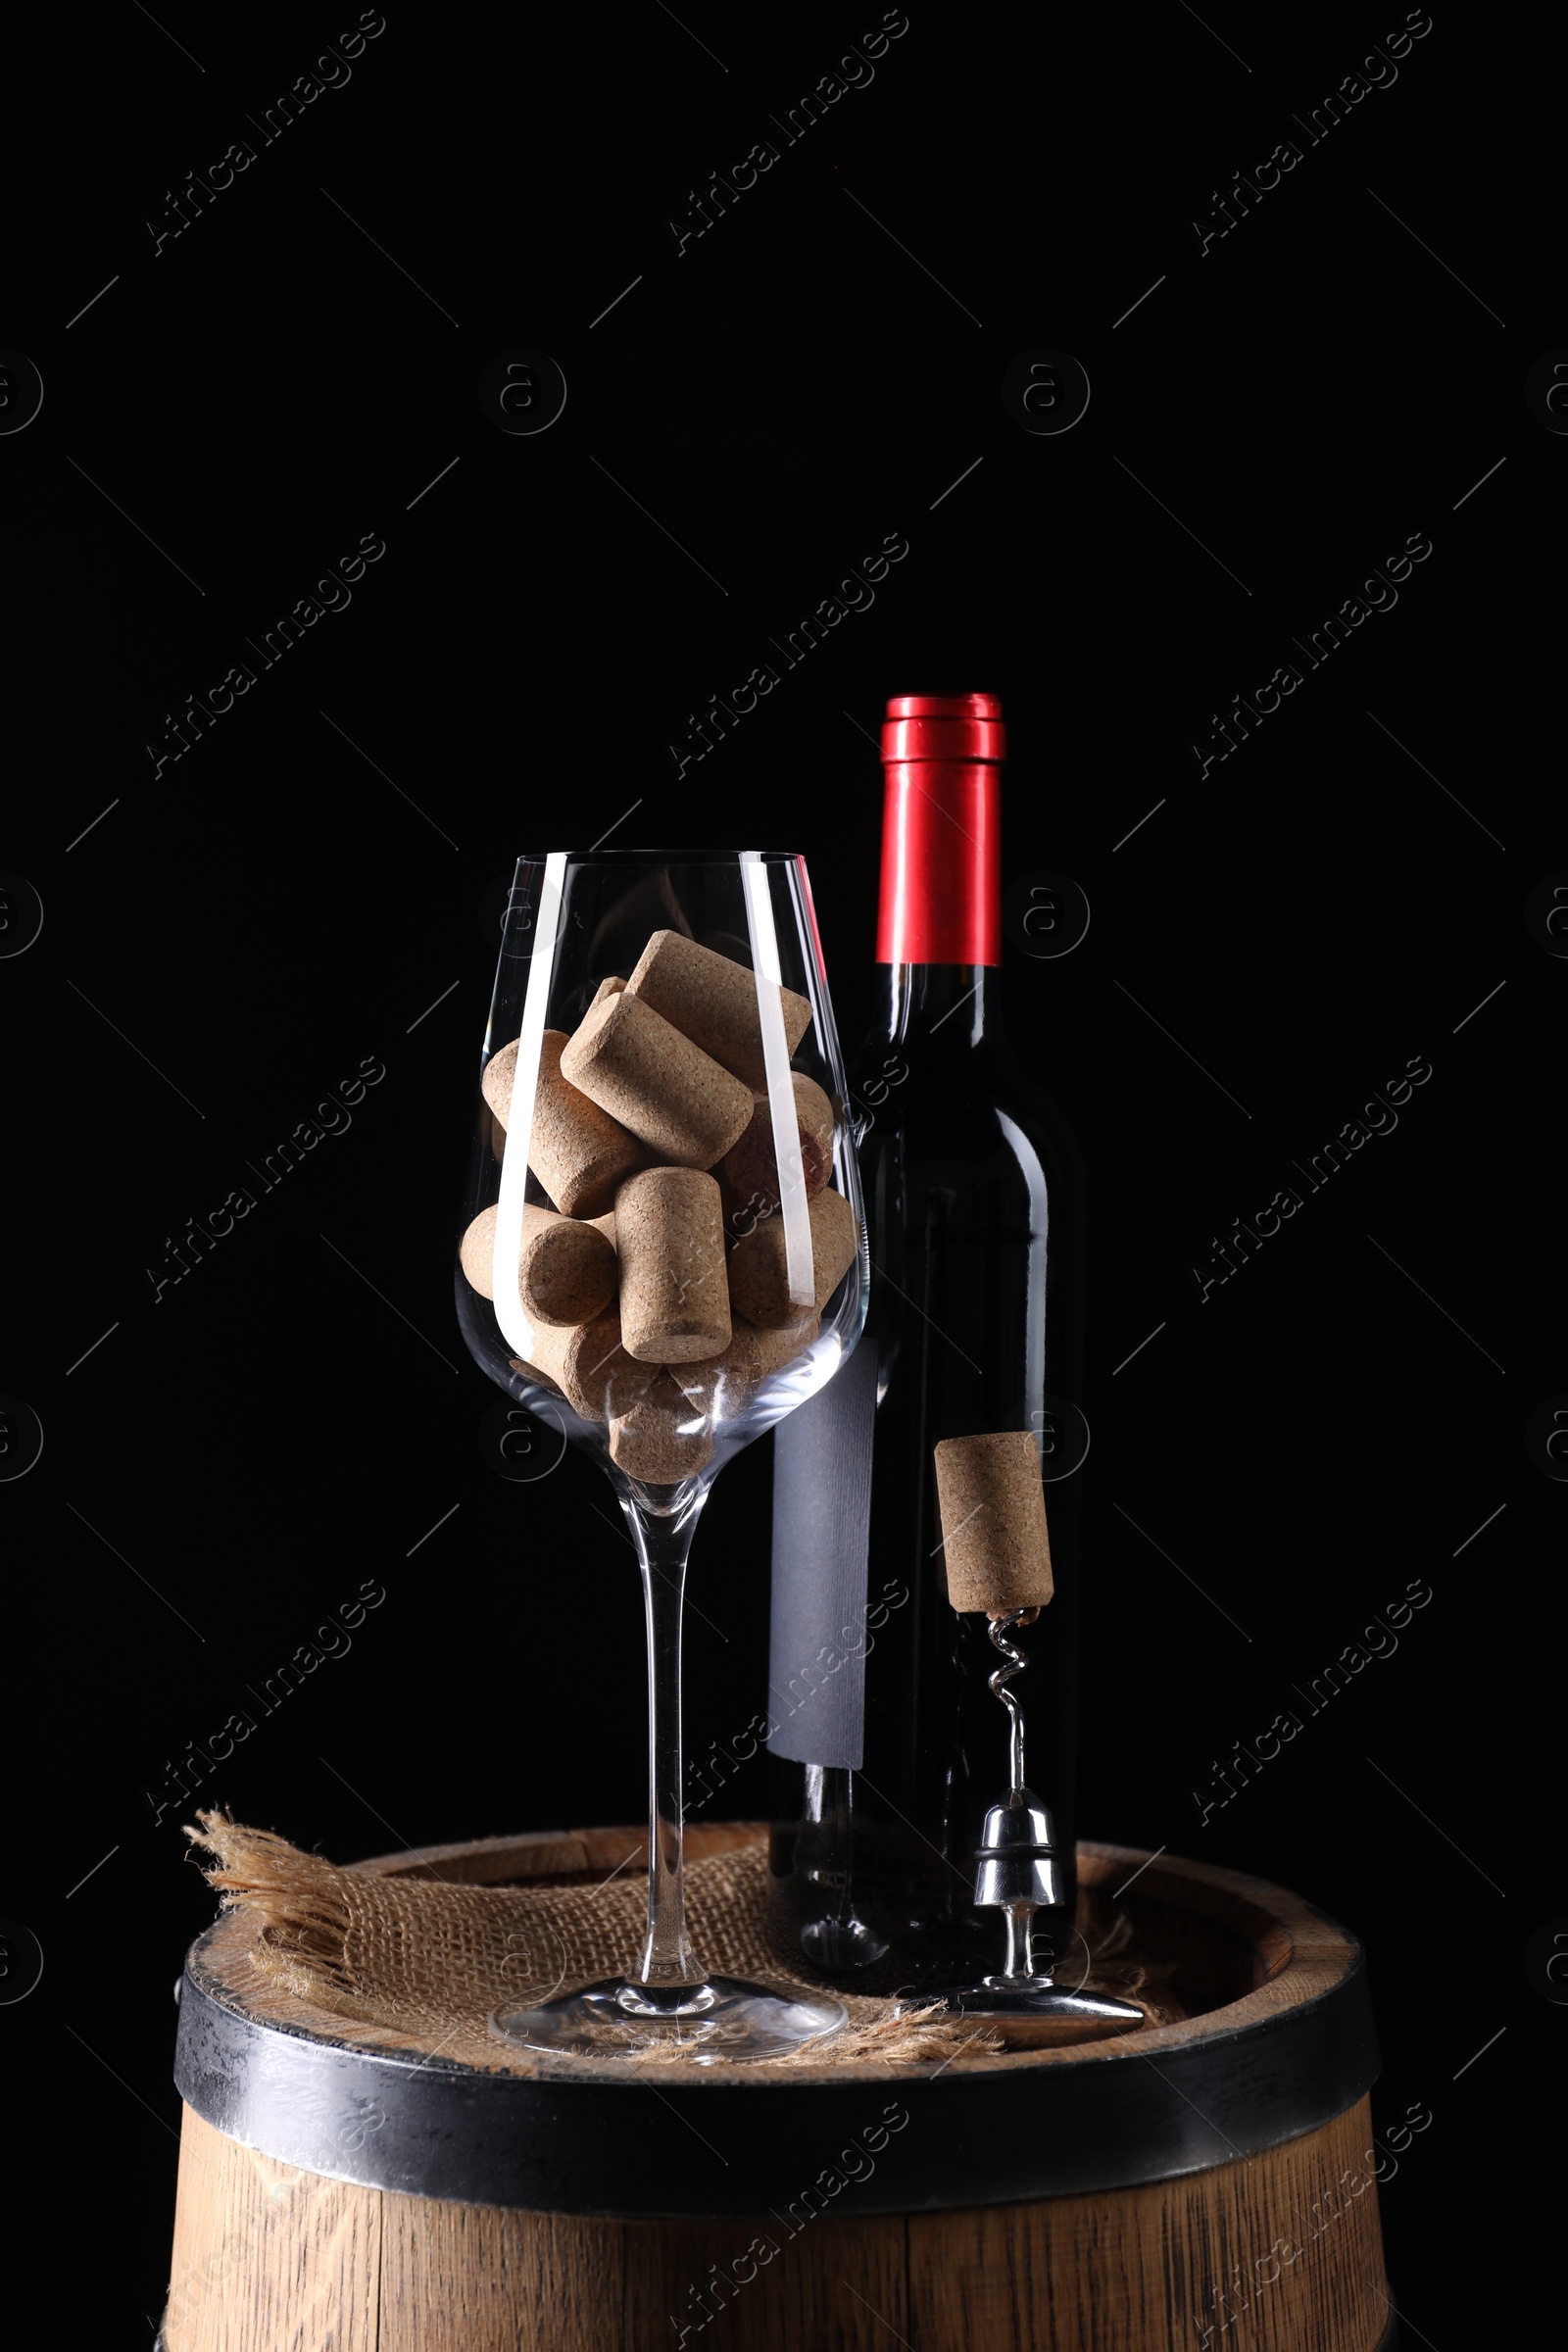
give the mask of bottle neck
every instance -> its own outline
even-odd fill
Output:
[[[874,1033],[894,1044],[917,1044],[958,1053],[1001,1038],[1001,968],[979,963],[883,963],[878,966]]]
[[[877,1029],[889,1042],[955,1054],[977,1047],[999,1028],[1000,930],[1000,760],[960,758],[888,758],[885,750],[885,796],[878,945]]]
[[[885,788],[877,960],[890,967],[950,968],[993,967],[1001,964],[1000,758],[901,757],[884,742]],[[891,725],[884,736],[904,731]]]

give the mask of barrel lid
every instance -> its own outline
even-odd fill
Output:
[[[855,2142],[875,2152],[853,2187],[857,2214],[940,2210],[1099,2191],[1207,2171],[1312,2132],[1356,2104],[1377,2078],[1378,2060],[1362,1955],[1354,1940],[1299,1898],[1235,1873],[1116,1847],[1079,1845],[1080,1868],[1138,1877],[1139,1900],[1206,1910],[1244,1899],[1287,1960],[1264,1984],[1199,2018],[1097,2043],[927,2066],[709,2070],[700,2076],[662,2067],[656,2099],[645,2076],[622,2064],[541,2059],[532,2073],[482,2071],[440,2056],[392,2053],[261,2012],[246,1996],[252,1928],[236,1914],[218,1921],[190,1949],[180,2005],[174,2082],[196,2115],[236,2141],[315,2174],[419,2197],[506,2208],[650,2219],[784,2212],[820,2174],[825,2151]]]

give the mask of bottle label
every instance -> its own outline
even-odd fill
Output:
[[[779,1424],[774,1439],[771,1613],[769,1663],[769,1747],[774,1754],[804,1764],[858,1770],[862,1762],[871,1470],[877,1384],[876,1341],[863,1340],[828,1386]]]
[[[884,963],[1000,965],[1002,958],[1000,835],[1000,767],[988,761],[926,760],[886,763],[877,960]]]

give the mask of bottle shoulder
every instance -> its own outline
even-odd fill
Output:
[[[1069,1123],[1041,1081],[997,1031],[977,1041],[891,1038],[885,1032],[871,1036],[849,1064],[849,1092],[862,1166],[895,1152],[900,1157],[1015,1163],[1027,1178],[1077,1190],[1083,1182],[1082,1157]]]

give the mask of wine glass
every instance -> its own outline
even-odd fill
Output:
[[[710,1977],[692,1945],[683,1914],[680,1638],[684,1581],[692,1535],[715,1476],[729,1457],[824,1386],[855,1347],[865,1317],[869,1271],[847,1093],[805,861],[782,852],[555,853],[518,859],[510,897],[481,1068],[456,1281],[459,1319],[472,1355],[515,1402],[600,1458],[629,1523],[643,1581],[649,1671],[649,1855],[647,1924],[640,1953],[626,1975],[492,2016],[494,2034],[531,2049],[605,2057],[676,2041],[700,2062],[773,2057],[839,2028],[847,2012],[833,1997]]]

